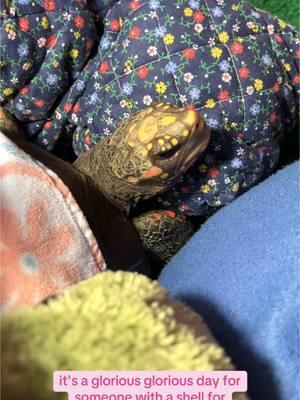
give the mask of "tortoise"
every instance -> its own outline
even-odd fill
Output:
[[[20,128],[13,116],[3,109],[0,110],[0,127],[5,133],[27,152],[55,171],[67,185],[77,200],[84,213],[88,216],[91,207],[102,207],[106,213],[111,213],[110,209],[101,198],[95,196],[90,192],[88,196],[82,199],[78,194],[82,191],[91,191],[91,185],[86,188],[86,182],[81,179],[81,174],[89,178],[110,203],[128,215],[130,210],[135,207],[140,199],[146,199],[171,187],[190,166],[198,155],[205,150],[210,139],[210,130],[205,124],[203,120],[195,111],[165,103],[159,103],[146,108],[138,112],[122,123],[112,136],[108,137],[99,143],[82,157],[77,159],[73,165],[75,169],[61,160],[29,143],[20,140]],[[184,244],[193,233],[193,226],[185,217],[168,210],[154,210],[133,218],[133,222],[139,234],[146,251],[164,262],[168,261]],[[128,246],[133,246],[136,242],[128,225],[127,234],[132,237],[128,241]],[[89,223],[95,224],[94,215],[87,219]],[[118,237],[111,237],[105,241],[118,241]],[[110,249],[113,245],[117,253],[119,244],[111,244]],[[72,179],[73,175],[79,184],[75,185]],[[103,210],[99,210],[98,214],[103,217]],[[92,202],[89,197],[94,198]],[[99,245],[103,244],[103,239]]]
[[[46,150],[52,151],[62,136],[71,141],[76,155],[80,155],[114,132],[118,122],[155,102],[169,102],[180,107],[194,107],[212,130],[210,142],[206,150],[172,188],[155,197],[155,207],[171,209],[182,214],[203,216],[233,200],[238,195],[270,174],[276,166],[279,156],[279,140],[285,130],[293,126],[297,113],[300,77],[299,72],[299,37],[294,28],[267,12],[257,9],[246,1],[225,0],[93,0],[86,2],[63,1],[63,10],[58,0],[42,3],[14,2],[3,9],[4,22],[1,37],[3,59],[1,63],[3,79],[0,83],[0,98],[5,108],[13,113],[22,122],[28,136]],[[102,37],[96,32],[100,22],[94,20],[95,12],[103,25]],[[107,15],[102,19],[106,9]]]

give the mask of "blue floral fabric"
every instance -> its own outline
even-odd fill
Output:
[[[39,145],[51,151],[64,131],[71,132],[75,152],[79,155],[92,147],[100,140],[113,133],[121,120],[154,102],[162,101],[197,109],[212,129],[212,138],[206,151],[180,180],[175,187],[156,199],[159,206],[190,215],[207,213],[208,209],[226,204],[240,193],[271,173],[279,158],[279,140],[283,132],[292,126],[297,114],[300,79],[299,71],[300,43],[297,33],[283,21],[242,1],[222,0],[102,0],[86,1],[78,0],[49,0],[41,1],[15,0],[1,12],[4,19],[1,30],[1,41],[3,78],[0,87],[0,91],[5,107],[25,124],[28,136],[33,137]]]

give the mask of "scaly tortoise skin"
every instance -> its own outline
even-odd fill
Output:
[[[199,155],[207,147],[210,137],[210,130],[205,125],[204,121],[195,111],[165,103],[159,103],[138,112],[123,122],[113,135],[101,141],[91,150],[75,161],[74,166],[91,177],[105,195],[117,206],[127,212],[141,199],[146,199],[164,191],[173,186],[181,175],[187,170]],[[163,261],[169,260],[185,243],[193,233],[192,224],[184,217],[169,211],[161,211],[153,210],[133,219],[134,224],[141,237],[145,249],[155,254]]]

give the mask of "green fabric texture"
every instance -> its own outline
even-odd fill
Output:
[[[25,399],[36,400],[65,399],[66,394],[54,394],[52,390],[52,374],[56,370],[231,370],[233,366],[223,350],[214,340],[200,317],[181,303],[170,299],[166,291],[156,283],[139,274],[120,271],[118,272],[105,272],[64,291],[60,296],[34,308],[25,306],[13,311],[3,318],[1,326],[2,346],[2,369],[1,390],[3,398],[7,400]],[[247,398],[244,394],[237,394],[235,399],[243,400]]]
[[[251,0],[251,3],[258,8],[263,9],[269,11],[273,14],[281,18],[285,21],[297,28],[298,31],[300,29],[299,10],[300,6],[299,5],[299,0]]]

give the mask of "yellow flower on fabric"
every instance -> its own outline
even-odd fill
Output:
[[[6,61],[2,60],[0,60],[0,66],[1,68],[5,66],[7,64]]]
[[[202,163],[201,165],[200,163],[199,170],[201,173],[205,173],[207,171],[208,167],[207,165]]]
[[[125,65],[125,68],[130,69],[133,67],[133,62],[129,59],[127,59],[124,65]]]
[[[124,19],[120,18],[119,19],[120,28],[122,28],[123,24],[123,20]]]
[[[257,91],[261,91],[263,88],[263,81],[260,79],[255,79],[254,82],[254,86],[256,90]]]
[[[174,41],[174,36],[171,34],[166,34],[163,39],[163,40],[166,46],[167,45],[172,45]]]
[[[208,99],[206,102],[205,107],[210,108],[214,108],[216,104],[214,100],[212,99]]]
[[[260,29],[258,25],[256,24],[252,24],[251,29],[252,31],[256,33],[259,32]]]
[[[224,44],[228,42],[229,38],[229,36],[227,32],[221,32],[219,35],[219,39],[221,43],[225,43]]]
[[[279,26],[281,29],[285,29],[287,25],[283,20],[279,19],[278,22]]]
[[[237,192],[239,189],[239,183],[235,183],[232,187],[232,189],[231,187],[232,192]]]
[[[76,49],[72,49],[71,51],[70,49],[69,56],[73,59],[74,59],[78,57],[79,53],[80,52]]]
[[[47,17],[44,16],[41,21],[41,24],[44,29],[47,29],[49,25],[49,21]]]
[[[233,4],[231,8],[232,8],[233,11],[237,11],[238,9],[238,5],[234,4]]]
[[[127,102],[126,106],[128,109],[132,109],[133,107],[133,103],[129,101],[130,102]]]
[[[185,16],[190,17],[193,15],[193,10],[190,8],[188,7],[184,9],[184,14]]]
[[[206,193],[210,192],[211,189],[209,185],[207,184],[203,185],[201,185],[201,189],[200,187],[201,192]]]
[[[81,35],[80,32],[74,32],[74,37],[75,39],[79,39]]]
[[[236,128],[237,127],[237,123],[236,122],[232,122],[231,125],[232,128]]]
[[[52,64],[56,69],[59,65],[59,62],[57,60],[53,60]]]
[[[155,87],[156,88],[156,92],[159,94],[161,94],[165,93],[166,89],[167,89],[167,85],[163,82],[161,81],[157,83]]]
[[[12,94],[13,92],[13,90],[11,88],[7,88],[3,90],[3,94],[6,96],[8,96]]]
[[[5,30],[7,33],[11,33],[14,32],[14,25],[11,23],[7,23],[5,26]]]
[[[104,88],[107,93],[108,91],[109,93],[110,87],[109,85],[105,85],[105,88]]]
[[[284,64],[284,69],[288,72],[292,71],[291,70],[291,65],[287,63]]]
[[[213,47],[211,50],[211,52],[210,52],[213,58],[220,58],[223,52],[223,50],[217,47]]]

